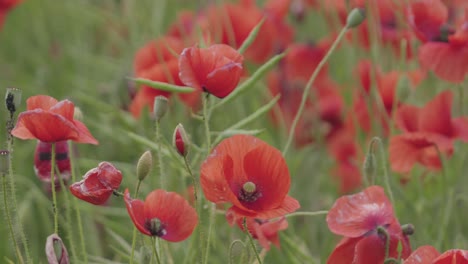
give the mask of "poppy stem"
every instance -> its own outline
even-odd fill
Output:
[[[204,262],[205,264],[208,263],[209,256],[210,252],[210,241],[212,232],[214,225],[215,216],[216,208],[214,203],[211,203],[210,209],[209,222],[207,238],[206,245],[206,249],[204,258]]]
[[[161,263],[159,257],[156,247],[156,239],[155,237],[151,237],[152,242],[152,246],[153,256],[155,257],[157,264],[160,264]]]
[[[227,263],[232,264],[233,262],[233,256],[232,252],[235,245],[237,244],[241,244],[243,248],[247,248],[247,247],[243,241],[238,239],[236,240],[235,240],[230,244],[229,249],[228,260],[229,262]]]
[[[51,169],[50,173],[51,181],[52,202],[52,206],[54,217],[54,233],[58,235],[58,213],[57,202],[55,186],[55,173],[54,169]],[[56,156],[55,143],[51,143],[51,168],[55,168],[55,163]]]
[[[162,138],[160,130],[160,122],[158,121],[156,121],[155,135],[156,140],[158,149],[157,153],[158,159],[158,165],[160,177],[160,186],[163,190],[165,188],[165,184],[164,179],[165,172],[163,159],[162,148]]]
[[[385,153],[384,146],[382,141],[379,137],[375,137],[371,139],[371,144],[373,144],[373,142],[379,142],[381,160],[385,186],[389,195],[389,198],[392,204],[396,204],[394,202],[394,198],[390,183],[389,174],[388,176],[389,172],[387,166],[387,158]]]
[[[206,95],[201,98],[203,98],[202,102],[203,106],[203,117],[205,129],[206,138],[207,152],[210,153],[211,149],[211,136],[210,132],[209,123],[210,114],[208,110],[209,97],[210,95],[208,92]]]
[[[385,259],[387,259],[389,258],[390,246],[390,236],[385,228],[381,226],[378,226],[377,229],[377,233],[382,235],[385,236]]]
[[[81,216],[80,209],[78,205],[78,200],[76,199],[72,199],[72,202],[75,210],[76,216],[76,220],[78,225],[79,239],[80,239],[81,255],[85,263],[88,263],[84,236],[82,220],[81,221]],[[73,146],[70,142],[69,152],[70,162],[71,172],[71,176],[72,182],[76,182],[76,177],[75,172],[74,161],[73,150],[72,148]]]
[[[243,225],[244,229],[246,232],[248,237],[253,250],[256,256],[257,260],[259,264],[262,264],[262,261],[258,252],[256,248],[255,244],[251,235],[247,227],[247,219],[245,216],[243,220]]]
[[[136,243],[137,235],[137,229],[134,225],[132,239],[131,255],[130,259],[130,263],[133,264],[134,260],[134,256]],[[140,187],[142,181],[140,180],[138,180],[135,190],[134,194],[135,200],[136,198],[137,200]]]
[[[321,210],[323,211],[306,212],[296,212],[288,214],[285,215],[285,217],[305,216],[316,216],[329,214],[327,210]]]
[[[18,261],[21,263],[24,263],[24,261],[18,245],[18,243],[16,239],[12,223],[12,219],[10,213],[10,211],[7,200],[7,188],[6,175],[2,173],[3,192],[3,196],[5,212],[11,237],[13,242]]]
[[[444,165],[444,161],[442,153],[439,147],[435,144],[433,145],[436,149],[437,154],[441,164],[441,169],[442,173],[443,183],[444,190],[448,190],[446,196],[447,194],[446,202],[447,206],[445,208],[442,219],[442,222],[439,228],[437,243],[437,247],[440,248],[443,244],[444,239],[446,236],[446,231],[447,227],[451,214],[451,213],[453,206],[453,202],[454,190],[449,185],[449,181],[445,166]]]
[[[286,144],[282,152],[283,156],[286,156],[292,142],[296,128],[298,124],[300,118],[304,110],[312,85],[323,67],[328,60],[330,56],[335,50],[341,40],[344,36],[348,29],[348,27],[344,26],[330,48],[326,54],[322,59],[317,66],[306,84],[298,110],[295,115],[293,122],[290,129]]]
[[[198,214],[201,215],[201,206],[200,206],[202,201],[199,201],[198,196],[199,189],[200,187],[196,178],[192,171],[192,170],[186,156],[184,156],[184,163],[187,171],[191,177],[192,181],[193,181],[194,191],[194,195],[195,201],[194,199],[195,210],[196,208]],[[202,221],[202,217],[199,217],[199,223],[198,227],[200,243],[199,242],[201,263],[203,263],[203,243],[204,239],[203,235],[203,231],[201,227],[203,226]]]

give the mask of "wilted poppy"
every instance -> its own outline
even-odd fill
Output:
[[[21,139],[37,139],[43,142],[51,143],[60,141],[71,140],[80,143],[98,144],[98,142],[90,133],[84,124],[77,120],[74,120],[74,104],[68,100],[58,101],[54,98],[44,95],[39,95],[28,98],[27,103],[27,111],[22,112],[19,116],[15,127],[12,131],[12,135]]]
[[[137,200],[131,198],[128,189],[125,190],[124,198],[128,212],[137,229],[142,233],[149,236],[156,236],[168,241],[177,242],[187,239],[192,233],[198,222],[198,217],[194,208],[190,206],[184,198],[178,194],[173,192],[167,192],[163,190],[154,190],[147,196],[145,201]]]
[[[451,19],[455,20],[454,25],[460,25],[458,29],[449,24],[449,13],[446,5],[440,0],[418,0],[411,3],[409,8],[410,22],[417,35],[424,43],[419,48],[419,60],[423,68],[432,70],[439,78],[455,83],[459,83],[464,80],[468,72],[468,33],[466,25],[468,18],[468,12],[466,12],[465,17]]]
[[[98,167],[90,170],[84,175],[82,180],[71,185],[70,188],[71,193],[76,197],[80,199],[93,204],[98,205],[104,204],[110,197],[114,191],[118,189],[121,183],[122,179],[122,175],[120,171],[114,167],[111,163],[107,162],[100,162]]]
[[[296,211],[299,207],[298,201],[287,195],[290,185],[290,176],[286,163],[279,150],[272,147],[259,139],[249,135],[236,135],[222,141],[211,153],[201,166],[201,185],[207,200],[216,203],[231,203],[232,207],[227,211],[238,216],[252,217],[262,219],[267,219],[281,216]]]
[[[226,216],[229,224],[232,225],[236,224],[241,230],[245,231],[244,224],[244,218],[245,220],[248,231],[254,239],[258,240],[259,243],[264,249],[269,250],[270,248],[270,244],[272,243],[279,248],[280,244],[278,232],[284,230],[288,228],[288,223],[285,217],[275,219],[261,220],[263,219],[249,218],[239,217],[234,214],[227,214]]]
[[[46,182],[50,182],[51,178],[51,157],[52,143],[38,141],[35,152],[34,159],[34,170],[36,175],[41,181]],[[61,178],[66,182],[70,179],[71,173],[71,168],[69,154],[69,147],[67,141],[60,141],[55,143],[55,163]],[[56,177],[56,186],[59,181],[58,177]]]
[[[53,235],[48,236],[46,241],[45,252],[47,257],[48,263],[59,264],[70,264],[69,259],[68,252],[61,238],[56,234],[51,234]]]
[[[184,85],[179,78],[178,54],[183,50],[183,43],[180,39],[173,37],[163,37],[156,40],[151,41],[146,44],[136,52],[134,60],[134,68],[136,77],[150,80],[169,83],[177,85]],[[155,97],[160,96],[170,97],[171,93],[166,91],[159,90],[145,85],[142,85],[132,100],[129,109],[133,116],[139,117],[144,107],[148,107],[150,111],[153,111]],[[187,94],[178,94],[181,100],[190,107],[195,107],[199,99],[199,93],[195,92]]]
[[[451,155],[453,148],[453,140],[459,139],[468,143],[468,118],[464,117],[452,118],[451,110],[453,97],[451,91],[446,91],[439,94],[422,108],[408,105],[402,105],[397,111],[395,117],[395,124],[405,133],[391,137],[389,146],[389,150],[391,167],[394,171],[403,173],[409,172],[416,162],[432,169],[439,169],[441,165],[438,150],[443,154]]]
[[[235,88],[239,82],[243,69],[243,56],[230,46],[222,44],[216,44],[206,48],[193,47],[184,49],[179,58],[180,78],[185,85],[193,87],[197,89],[214,95],[219,98],[223,98],[230,94]]]
[[[352,264],[381,263],[385,260],[386,236],[388,234],[390,243],[389,248],[389,257],[398,257],[399,253],[397,249],[398,244],[401,243],[402,247],[401,257],[405,258],[410,254],[411,250],[408,239],[403,233],[398,221],[395,217],[391,203],[385,195],[383,188],[379,186],[371,186],[359,193],[342,197],[337,200],[330,210],[326,219],[329,228],[333,233],[345,236],[336,247],[328,259],[327,263],[332,264]]]

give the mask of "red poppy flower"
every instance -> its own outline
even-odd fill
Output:
[[[206,48],[199,48],[197,47],[185,48],[179,58],[180,78],[185,85],[193,87],[201,91],[207,92],[219,98],[223,98],[230,94],[235,88],[239,82],[242,71],[243,56],[234,49],[229,46],[222,44],[216,44]]]
[[[183,50],[183,44],[180,39],[173,37],[164,37],[148,43],[137,51],[135,55],[134,64],[135,76],[138,78],[150,79],[148,80],[170,83],[177,85],[183,85],[179,77],[178,54]],[[172,93],[152,88],[143,84],[130,104],[129,109],[133,116],[139,117],[144,107],[148,107],[151,112],[153,111],[154,101],[154,97],[162,95],[168,98]],[[189,107],[196,107],[199,100],[199,92],[185,94],[179,94],[179,98]]]
[[[131,199],[128,189],[125,190],[124,198],[128,212],[133,222],[139,231],[144,234],[150,236],[157,236],[165,240],[173,242],[178,242],[187,239],[192,233],[198,221],[198,217],[196,212],[183,197],[176,193],[172,192],[167,192],[163,190],[154,190],[147,196],[145,201]]]
[[[411,254],[403,263],[404,264],[432,264],[434,259],[436,259],[440,254],[435,248],[429,245],[425,245],[418,248],[414,251]]]
[[[51,155],[52,143],[38,141],[35,152],[34,161],[34,168],[36,176],[43,182],[50,182],[51,178]],[[71,173],[71,168],[69,156],[69,147],[67,141],[60,141],[55,143],[55,152],[56,154],[55,163],[61,178],[66,182],[70,179]],[[55,177],[56,185],[59,186],[59,178]]]
[[[254,239],[257,239],[261,246],[266,250],[270,250],[270,244],[272,243],[279,248],[280,244],[278,232],[287,229],[288,223],[285,217],[282,217],[278,219],[274,219],[264,220],[252,218],[246,218],[246,223],[248,231]],[[244,226],[244,217],[238,217],[234,214],[227,214],[226,216],[229,224],[232,225],[237,224],[241,230],[245,231]]]
[[[379,228],[383,228],[390,237],[390,244],[389,257],[398,257],[397,245],[401,242],[403,247],[402,257],[405,258],[409,255],[411,251],[408,239],[402,232],[400,225],[395,217],[391,203],[385,195],[383,188],[379,186],[372,186],[359,193],[342,197],[337,200],[330,210],[326,219],[330,230],[336,234],[343,235],[344,237],[329,257],[327,263],[334,264],[348,264],[382,263],[385,258],[385,246],[386,240],[385,236],[379,232]]]
[[[121,183],[122,179],[122,175],[120,171],[114,167],[111,163],[107,162],[100,162],[97,168],[92,169],[86,173],[81,181],[75,183],[70,186],[70,190],[73,195],[82,200],[96,205],[101,205],[105,203],[110,197],[114,191],[118,189]]]
[[[70,140],[80,143],[98,144],[98,142],[90,133],[84,124],[77,120],[74,120],[74,104],[68,100],[59,101],[49,96],[43,95],[39,95],[28,98],[27,103],[27,111],[23,112],[19,115],[17,123],[15,127],[12,131],[12,135],[21,139],[37,139],[43,142],[49,142],[47,143]]]
[[[279,151],[261,140],[249,135],[237,135],[222,141],[211,153],[201,166],[201,185],[207,200],[216,203],[232,203],[232,207],[227,211],[239,216],[252,217],[262,219],[267,219],[281,216],[295,211],[300,207],[298,201],[287,195],[290,185],[290,177],[286,162]]]
[[[417,35],[424,43],[419,49],[419,61],[424,68],[432,70],[438,77],[449,82],[458,83],[462,82],[465,78],[468,72],[468,31],[466,25],[468,21],[468,12],[466,12],[465,17],[460,19],[460,22],[456,21],[455,23],[461,26],[456,30],[446,23],[449,22],[449,13],[447,8],[441,0],[419,0],[411,3],[409,8],[410,18],[410,23]]]
[[[468,118],[464,117],[452,118],[451,112],[452,100],[452,93],[449,91],[445,91],[436,96],[434,99],[421,108],[407,105],[403,105],[396,111],[395,121],[396,125],[405,133],[391,137],[389,150],[391,167],[394,171],[404,173],[409,172],[415,163],[419,163],[431,169],[440,169],[440,165],[439,155],[435,146],[443,153],[450,155],[453,150],[453,140],[459,139],[468,143]]]

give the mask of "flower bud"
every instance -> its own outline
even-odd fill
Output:
[[[9,151],[5,150],[0,150],[0,175],[3,176],[7,174],[8,174],[9,170]]]
[[[377,170],[377,164],[373,146],[375,143],[375,141],[372,141],[369,146],[369,148],[364,161],[363,166],[363,173],[366,180],[372,185],[375,179]]]
[[[414,234],[415,230],[415,229],[414,225],[410,224],[406,224],[401,226],[403,234],[409,236]]]
[[[140,181],[144,180],[149,174],[152,168],[153,163],[152,159],[152,155],[150,151],[145,151],[141,156],[137,164],[137,176]]]
[[[68,253],[60,237],[56,234],[52,234],[47,238],[45,250],[48,261],[49,264],[66,264],[70,263],[69,260]]]
[[[189,146],[189,140],[184,128],[182,124],[179,123],[176,127],[174,131],[173,138],[173,144],[176,149],[180,155],[184,157],[188,154]]]
[[[154,102],[153,114],[156,121],[159,122],[166,113],[168,108],[168,100],[166,97],[162,96],[156,96]]]
[[[348,15],[346,23],[346,27],[349,28],[353,28],[358,26],[364,21],[366,16],[365,13],[365,9],[361,8],[354,8]]]
[[[22,92],[20,89],[14,88],[7,88],[7,90],[5,96],[5,101],[7,110],[12,114],[18,109],[21,104]]]

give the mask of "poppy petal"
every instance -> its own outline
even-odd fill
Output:
[[[356,245],[360,240],[362,238],[352,238],[344,237],[338,244],[333,251],[329,257],[327,261],[327,264],[348,264],[352,263],[352,256],[354,256],[355,249]]]
[[[68,120],[73,121],[74,117],[74,111],[75,107],[73,103],[71,101],[67,100],[62,100],[50,108],[49,111],[52,113],[54,113],[62,116]]]
[[[452,124],[454,131],[454,137],[458,138],[465,142],[468,142],[468,117],[459,117],[461,118],[456,118],[452,119]]]
[[[418,248],[414,251],[411,254],[403,263],[404,264],[430,264],[434,263],[432,261],[437,258],[440,254],[434,247],[429,245],[425,245]]]
[[[12,135],[21,139],[37,139],[44,142],[53,142],[67,140],[75,140],[79,138],[79,132],[73,123],[62,116],[45,111],[41,109],[37,109],[24,112],[19,115],[17,123],[15,127],[12,131]],[[51,125],[55,129],[50,129]]]
[[[206,87],[210,87],[209,92],[210,93],[219,98],[223,98],[230,94],[237,86],[239,80],[242,73],[242,64],[233,62],[229,62],[224,65],[216,69],[208,74],[205,83]]]
[[[404,132],[414,132],[419,130],[418,126],[420,113],[421,111],[419,107],[412,106],[408,105],[402,105],[396,110],[395,117],[395,122],[397,127]]]
[[[46,95],[36,95],[38,96],[33,96],[29,97],[26,101],[27,106],[27,110],[33,110],[39,108],[39,109],[48,110],[56,104],[59,102],[54,98]]]
[[[435,259],[434,259],[432,263],[435,264],[459,264],[468,263],[468,250],[452,249],[445,252]]]
[[[439,42],[428,42],[419,48],[419,59],[420,63],[423,68],[432,70],[436,76],[444,80],[454,83],[461,83],[465,78],[465,76],[468,71],[468,49],[461,47],[451,45],[447,43]]]
[[[451,119],[451,115],[452,99],[453,95],[450,91],[446,91],[437,95],[434,99],[429,102],[422,108],[421,113],[419,120],[419,127],[421,131],[437,133],[449,137],[453,135]]]
[[[76,128],[79,132],[79,136],[75,141],[75,142],[80,143],[85,143],[97,145],[99,143],[92,135],[88,129],[82,122],[75,120],[74,119],[74,124]]]
[[[358,237],[363,235],[379,226],[383,226],[392,223],[395,218],[392,206],[385,194],[383,188],[379,186],[372,186],[359,193],[351,195],[344,196],[337,199],[327,215],[327,223],[329,228],[333,233],[349,237]]]
[[[237,200],[236,196],[235,196],[230,188],[226,179],[223,174],[227,169],[230,166],[228,162],[233,160],[228,156],[223,154],[216,148],[213,152],[201,166],[201,177],[200,175],[201,186],[207,200],[208,200],[214,203],[221,203],[233,201]]]
[[[146,235],[151,236],[151,235],[150,231],[145,228],[145,218],[144,205],[143,201],[131,198],[128,189],[126,189],[124,195],[124,199],[126,206],[128,212],[134,224],[140,232]]]

